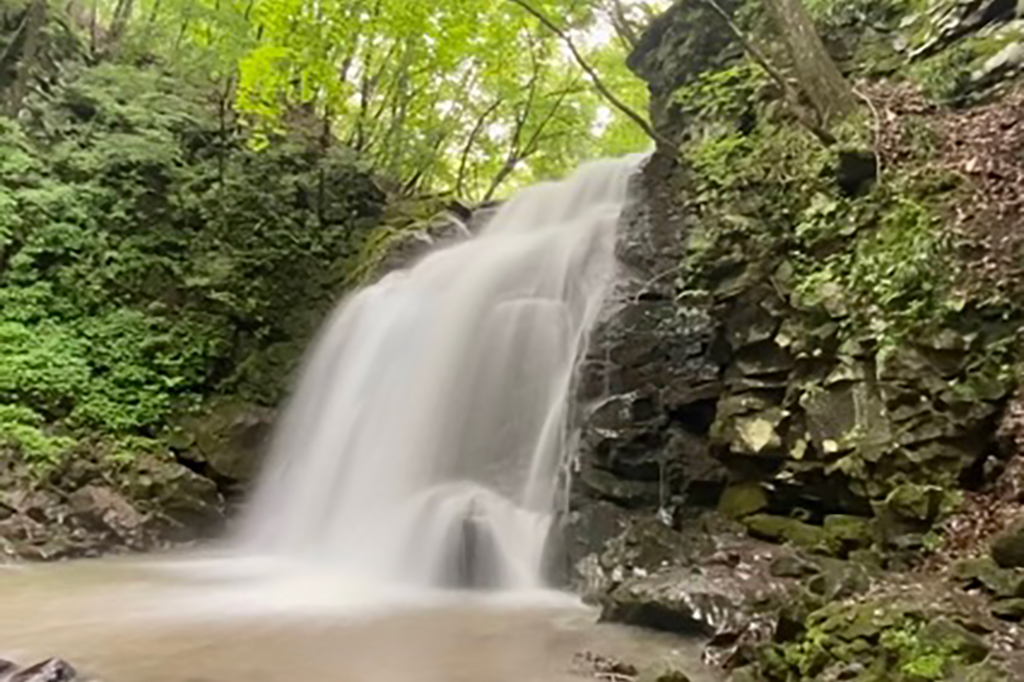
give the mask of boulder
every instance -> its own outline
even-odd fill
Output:
[[[773,576],[783,578],[801,578],[818,573],[821,569],[817,564],[813,563],[796,553],[787,552],[774,557],[769,566],[769,571]]]
[[[875,537],[874,526],[872,520],[864,517],[840,514],[833,514],[825,517],[823,521],[823,528],[827,534],[847,551],[866,548],[873,544]]]
[[[959,561],[953,565],[952,575],[968,587],[981,586],[998,598],[1013,598],[1024,597],[1024,571],[1000,567],[991,557],[979,557]]]
[[[224,519],[224,502],[214,482],[183,467],[167,453],[150,453],[136,456],[121,479],[122,488],[128,499],[143,501],[153,513],[152,520],[157,522],[164,521],[180,529],[187,535],[204,535],[218,530]]]
[[[800,398],[800,405],[805,410],[808,428],[812,441],[819,452],[830,455],[855,449],[863,454],[880,452],[892,444],[892,435],[884,404],[877,390],[866,382],[840,382],[827,387],[816,386],[807,390]]]
[[[88,527],[95,530],[108,530],[122,537],[130,537],[145,523],[145,517],[121,495],[108,487],[89,484],[82,487],[72,493],[68,498],[68,503],[73,514]]]
[[[586,466],[578,477],[578,481],[596,498],[611,501],[629,508],[639,508],[658,504],[661,494],[661,489],[658,482],[651,482],[630,480],[619,477],[613,473],[593,466]]]

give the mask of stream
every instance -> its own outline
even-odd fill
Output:
[[[57,655],[70,662],[84,675],[106,682],[293,682],[300,680],[399,682],[560,681],[602,678],[587,655],[606,657],[641,666],[664,660],[688,674],[694,682],[718,680],[700,665],[700,642],[667,634],[597,622],[597,613],[569,595],[544,590],[519,593],[482,593],[381,589],[254,560],[199,555],[145,560],[109,559],[34,566],[0,567],[0,644],[0,656],[25,664]]]

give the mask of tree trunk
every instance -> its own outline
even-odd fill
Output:
[[[0,88],[7,110],[12,114],[16,114],[27,92],[32,71],[36,65],[42,31],[46,21],[47,9],[46,0],[33,0],[26,9],[18,30],[0,57]]]
[[[819,115],[821,124],[826,126],[831,122],[851,114],[856,109],[856,100],[850,85],[840,72],[834,61],[828,53],[802,0],[767,0],[776,25],[788,49],[792,64],[802,92]]]

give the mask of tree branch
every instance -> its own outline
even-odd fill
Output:
[[[648,121],[616,96],[604,83],[594,69],[586,60],[577,48],[569,35],[555,24],[546,16],[523,0],[509,0],[533,16],[547,28],[558,36],[568,48],[574,59],[580,67],[588,76],[600,94],[613,106],[632,120],[653,140],[658,144],[668,149],[673,149],[677,146],[659,134]]]
[[[502,98],[498,97],[478,118],[462,151],[459,169],[456,184],[456,196],[463,197],[463,191],[469,155],[471,150],[490,115],[502,104]]]

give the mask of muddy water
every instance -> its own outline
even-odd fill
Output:
[[[73,662],[80,671],[109,682],[364,682],[557,682],[586,679],[592,675],[574,657],[583,650],[639,664],[672,660],[697,682],[717,680],[699,664],[699,642],[630,628],[596,623],[596,614],[567,596],[541,592],[474,598],[452,593],[401,593],[343,581],[336,576],[304,574],[249,562],[212,558],[149,562],[99,561],[35,567],[0,567],[0,656],[26,663],[57,654]]]

